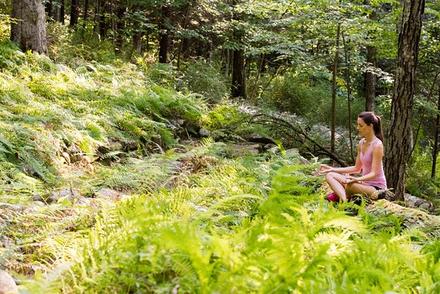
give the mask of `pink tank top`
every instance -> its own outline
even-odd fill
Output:
[[[377,137],[362,153],[362,147],[365,142],[365,138],[360,141],[361,148],[360,149],[360,159],[362,166],[362,175],[365,175],[371,172],[372,166],[373,154],[373,150],[375,146],[383,143]],[[386,179],[384,173],[382,159],[376,172],[376,176],[372,179],[363,181],[363,183],[370,186],[374,186],[382,189],[386,189],[387,187]]]

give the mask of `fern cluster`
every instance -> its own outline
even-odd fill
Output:
[[[372,219],[361,209],[359,218],[346,216],[342,207],[334,207],[323,201],[321,193],[317,187],[321,180],[309,174],[316,165],[301,165],[294,155],[271,155],[226,159],[218,155],[225,146],[207,141],[202,148],[194,150],[193,154],[209,153],[218,160],[205,171],[190,175],[184,185],[156,190],[147,195],[141,195],[122,203],[118,207],[104,211],[97,220],[97,224],[86,236],[77,238],[73,246],[63,242],[53,246],[58,249],[57,262],[61,265],[48,277],[28,286],[32,289],[87,293],[120,292],[225,292],[274,292],[278,293],[293,292],[305,293],[326,292],[342,293],[387,292],[437,292],[439,279],[438,242],[430,242],[420,251],[421,245],[427,241],[423,235],[414,231],[400,231],[397,219],[394,230],[379,224],[392,223],[386,217]]]
[[[29,53],[21,53],[15,45],[5,40],[0,40],[0,99],[2,106],[0,113],[0,161],[4,162],[0,167],[1,180],[4,184],[28,177],[33,177],[45,185],[53,186],[63,182],[62,175],[67,164],[65,155],[87,157],[89,162],[101,158],[97,148],[117,142],[122,144],[121,153],[124,145],[135,145],[129,149],[141,156],[157,150],[165,150],[176,145],[181,134],[187,129],[195,132],[199,128],[201,116],[205,108],[205,102],[197,95],[180,93],[156,84],[137,65],[118,63],[107,65],[94,62],[78,61],[76,69],[72,69],[64,65],[55,63],[45,56]],[[33,189],[34,185],[21,194],[43,193],[41,189]]]

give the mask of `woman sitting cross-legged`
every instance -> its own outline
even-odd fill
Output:
[[[358,144],[356,161],[354,166],[337,168],[329,166],[324,164],[320,166],[320,172],[324,174],[327,182],[334,193],[328,194],[327,199],[331,201],[347,201],[353,194],[362,194],[367,196],[373,200],[377,199],[378,190],[386,189],[387,185],[383,168],[383,157],[384,153],[383,146],[383,138],[381,126],[381,118],[372,112],[361,112],[357,119],[357,130],[362,138]],[[361,171],[362,175],[357,177],[350,175],[360,173]]]

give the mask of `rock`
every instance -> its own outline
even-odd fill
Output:
[[[13,278],[6,272],[2,270],[0,270],[0,294],[7,294],[18,293],[18,288]]]
[[[81,196],[78,190],[77,189],[67,188],[63,188],[62,190],[56,191],[51,192],[51,193],[47,200],[48,203],[55,203],[59,201],[60,199],[65,198],[71,202],[73,203],[74,202],[80,198]]]
[[[199,135],[202,137],[208,137],[210,136],[210,132],[206,129],[205,128],[201,128],[199,131]]]
[[[366,207],[366,211],[374,215],[396,215],[402,219],[402,224],[404,228],[414,228],[419,229],[425,232],[430,236],[436,238],[440,237],[440,216],[434,215],[429,214],[421,210],[413,208],[408,208],[389,201],[384,199],[382,199],[372,203]]]
[[[234,157],[239,157],[245,155],[255,155],[259,154],[260,146],[259,144],[243,143],[239,144],[229,144],[228,146],[228,150],[230,154]]]
[[[404,196],[404,200],[405,206],[413,208],[417,208],[421,209],[431,212],[435,211],[434,210],[434,204],[426,200],[412,195],[407,193],[405,193]]]
[[[45,202],[44,198],[38,193],[36,193],[32,196],[32,200],[35,201]]]
[[[23,206],[14,204],[4,203],[0,203],[0,209],[6,210],[17,211],[23,211]]]
[[[64,160],[66,164],[70,165],[71,163],[70,157],[68,153],[66,152],[62,152],[61,155]]]
[[[97,198],[109,200],[116,201],[129,197],[130,196],[126,194],[109,188],[103,188],[98,191],[94,193],[94,197]]]
[[[280,150],[278,146],[271,144],[266,144],[264,147],[265,150],[267,150],[267,152],[274,154],[280,154]]]

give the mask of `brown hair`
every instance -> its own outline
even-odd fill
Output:
[[[383,143],[383,134],[381,124],[381,118],[373,113],[374,112],[363,112],[358,115],[358,118],[360,118],[368,125],[373,125],[373,129],[376,137],[380,139]]]

